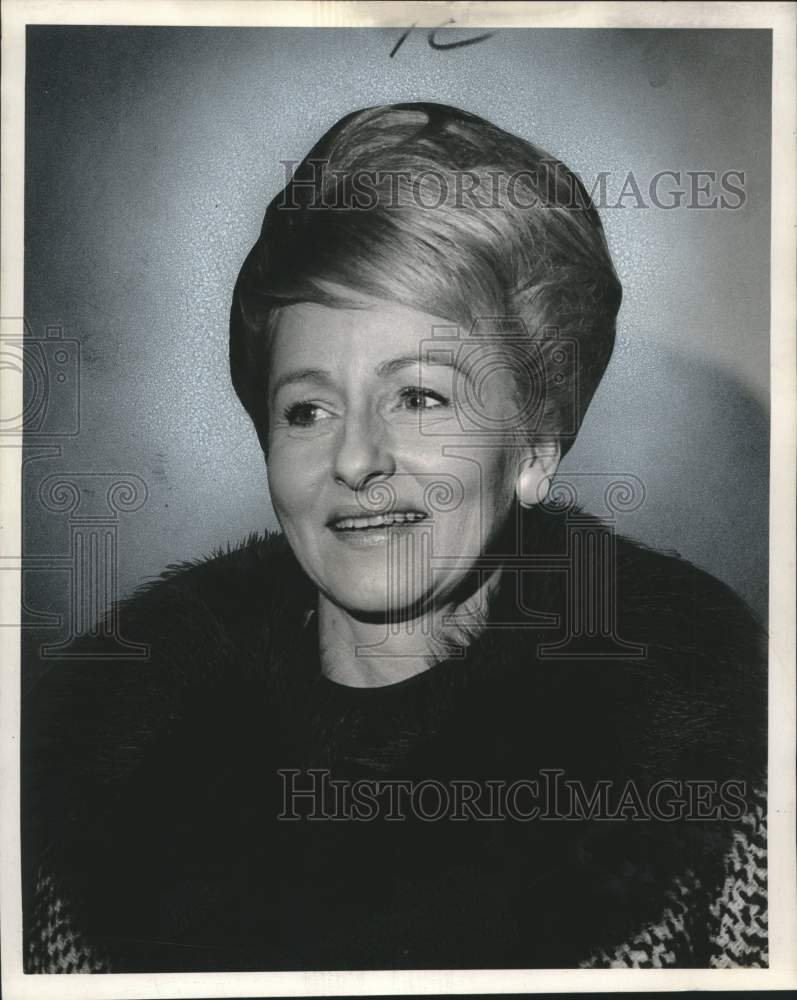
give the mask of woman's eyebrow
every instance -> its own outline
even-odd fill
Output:
[[[377,366],[375,373],[378,377],[383,378],[389,377],[406,368],[421,365],[429,365],[449,367],[462,372],[462,368],[455,359],[452,351],[434,351],[417,352],[403,355],[384,362]]]
[[[405,354],[383,362],[376,367],[375,374],[381,378],[386,378],[406,368],[421,365],[443,366],[462,371],[461,367],[453,357],[453,352],[448,351],[444,352],[430,351],[422,354],[417,352]],[[277,377],[270,387],[270,393],[273,397],[285,386],[301,382],[311,382],[323,385],[331,384],[332,376],[329,370],[311,367],[307,367],[286,372]]]
[[[272,396],[276,395],[278,391],[287,385],[302,382],[312,382],[318,384],[328,384],[332,377],[330,371],[323,369],[307,367],[286,372],[279,376],[270,387]]]

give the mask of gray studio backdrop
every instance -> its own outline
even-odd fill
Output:
[[[282,160],[298,160],[333,122],[356,107],[386,102],[428,100],[460,105],[534,141],[575,169],[590,187],[604,173],[607,191],[602,216],[625,293],[615,356],[563,471],[629,475],[644,484],[644,501],[617,518],[619,530],[685,556],[728,582],[762,615],[767,614],[769,301],[770,33],[764,31],[504,30],[473,46],[440,50],[418,29],[390,56],[402,32],[392,30],[28,27],[27,70],[25,318],[27,322],[24,621],[54,645],[87,621],[109,597],[125,594],[170,563],[206,555],[215,547],[275,525],[256,437],[231,388],[227,368],[227,315],[235,274],[258,231],[266,205],[286,180]],[[743,195],[728,198],[736,207],[697,208],[683,202],[711,203],[717,184],[669,209],[650,204],[649,181],[666,169],[682,173],[680,185],[690,195],[687,171],[744,171]],[[583,477],[580,498],[603,514],[604,477]],[[106,563],[101,581],[81,581],[92,546]],[[473,37],[453,30],[436,34],[437,43]],[[660,188],[660,201],[673,203],[674,178]],[[75,591],[85,584],[94,596],[75,606]],[[632,171],[642,198],[625,182]]]

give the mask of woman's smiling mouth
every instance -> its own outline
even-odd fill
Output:
[[[418,524],[427,520],[428,515],[420,511],[409,510],[375,514],[339,514],[331,518],[327,525],[339,540],[357,546],[383,544],[390,534],[411,530]]]
[[[417,522],[425,519],[426,515],[420,512],[394,512],[386,514],[380,514],[349,517],[344,517],[334,520],[330,525],[335,531],[363,530],[380,527],[387,527]]]

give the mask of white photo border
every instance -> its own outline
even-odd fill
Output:
[[[20,718],[19,628],[0,629],[3,668],[0,672],[0,859],[0,921],[3,995],[10,1000],[74,998],[211,997],[362,995],[762,989],[797,988],[797,868],[795,854],[795,487],[797,480],[797,309],[795,292],[797,211],[795,44],[796,7],[790,3],[554,3],[282,2],[236,0],[3,0],[2,65],[2,268],[0,295],[2,321],[23,323],[25,32],[27,24],[51,24],[358,27],[436,26],[453,17],[459,27],[632,28],[771,28],[773,43],[771,272],[771,374],[769,795],[770,968],[756,970],[476,970],[58,975],[23,975],[20,862],[19,724]],[[0,621],[17,621],[20,605],[21,441],[0,447],[1,496],[0,509]],[[21,413],[22,377],[3,378],[2,413]]]

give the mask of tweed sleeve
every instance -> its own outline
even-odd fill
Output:
[[[705,886],[691,869],[675,880],[667,894],[659,919],[647,925],[627,940],[612,948],[598,950],[579,965],[583,968],[657,968],[680,967],[729,968],[766,968],[768,963],[767,900],[767,831],[764,793],[756,790],[749,808],[734,831],[731,844],[724,856],[720,880],[709,887]]]
[[[24,966],[26,973],[102,973],[111,971],[110,964],[105,956],[88,942],[74,923],[68,904],[60,892],[52,875],[40,868],[36,881],[32,911],[28,929]]]
[[[724,880],[709,906],[709,946],[708,965],[713,968],[756,967],[768,967],[767,886],[767,831],[764,793],[757,793],[752,806],[734,833],[733,843],[725,858]]]

